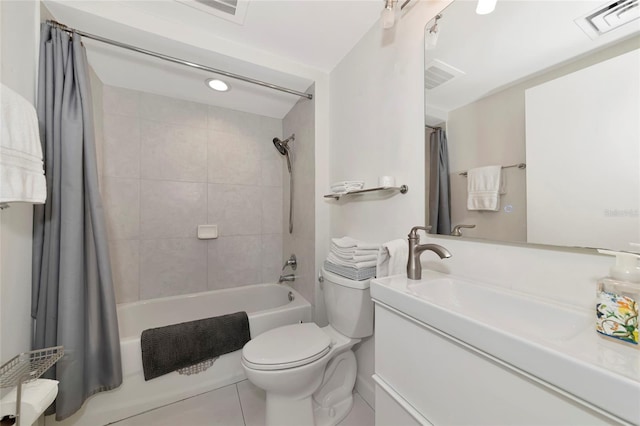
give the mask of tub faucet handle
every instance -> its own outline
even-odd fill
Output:
[[[297,259],[295,255],[296,254],[292,254],[289,259],[285,262],[282,268],[282,272],[283,271],[289,266],[295,271],[297,268]]]

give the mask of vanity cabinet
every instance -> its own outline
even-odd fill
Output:
[[[592,405],[478,349],[374,299],[376,324],[375,338],[376,426],[435,425],[581,425],[626,424],[617,422]]]

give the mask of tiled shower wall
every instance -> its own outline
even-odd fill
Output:
[[[260,283],[277,281],[282,261],[283,231],[283,159],[272,146],[271,139],[282,136],[282,120],[119,88],[103,86],[103,160],[102,184],[116,297],[118,303]],[[214,224],[218,225],[219,239],[197,240],[197,225]]]

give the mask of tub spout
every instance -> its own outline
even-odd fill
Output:
[[[286,275],[281,275],[279,278],[278,283],[281,284],[284,282],[294,282],[296,277],[294,274],[288,274]]]

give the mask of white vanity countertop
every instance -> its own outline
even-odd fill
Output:
[[[371,285],[372,298],[466,343],[633,424],[640,424],[640,350],[629,344],[620,343],[600,337],[595,330],[595,312],[576,309],[568,306],[460,278],[423,269],[423,280],[408,280],[405,275],[374,279]]]

